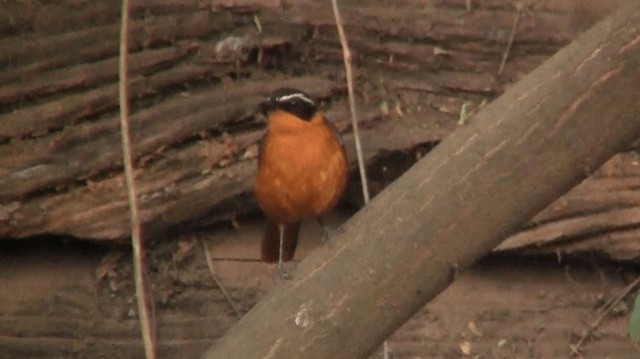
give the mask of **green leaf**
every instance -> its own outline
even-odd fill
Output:
[[[464,102],[462,106],[460,112],[460,114],[458,122],[459,125],[463,125],[466,124],[467,120],[471,115],[471,114],[468,109],[468,106],[471,104],[467,102]]]
[[[638,343],[640,338],[640,295],[639,293],[635,300],[634,306],[630,317],[628,331],[629,331],[629,335],[633,343]]]
[[[380,105],[380,109],[381,111],[384,115],[388,115],[389,113],[389,106],[387,101],[383,101]]]

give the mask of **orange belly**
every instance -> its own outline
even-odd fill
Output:
[[[344,150],[322,116],[318,115],[309,121],[302,121],[288,114],[280,112],[270,117],[269,128],[262,144],[260,161],[254,189],[260,207],[271,220],[280,224],[294,223],[303,219],[316,217],[329,211],[340,198],[345,188],[347,176],[347,162]]]

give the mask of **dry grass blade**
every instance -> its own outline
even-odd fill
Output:
[[[356,149],[361,182],[365,204],[368,204],[370,198],[365,167],[359,133],[357,115],[354,92],[352,67],[351,64],[351,54],[343,26],[342,20],[337,3],[337,0],[331,0],[332,5],[339,37],[343,52],[343,56],[345,68],[351,117],[354,135]]]
[[[224,296],[232,308],[238,319],[242,318],[242,315],[240,311],[237,307],[235,303],[215,274],[215,270],[213,265],[213,261],[211,257],[207,246],[204,240],[200,239],[203,249],[207,265],[211,276],[215,283],[221,291]]]
[[[622,292],[616,297],[611,301],[604,305],[600,310],[602,311],[599,317],[592,323],[588,329],[586,334],[582,336],[576,344],[570,346],[572,356],[579,355],[581,350],[581,348],[585,341],[591,337],[594,332],[602,322],[605,318],[606,319],[619,302],[623,300],[627,296],[640,285],[640,277],[639,277],[628,285],[623,292]]]
[[[512,29],[509,38],[507,46],[504,52],[498,72],[498,75],[502,74],[507,60],[510,53],[520,19],[522,15],[523,9],[522,11],[521,5],[517,5],[516,14]]]
[[[142,237],[133,169],[133,161],[131,153],[131,139],[129,126],[128,79],[127,73],[128,69],[127,63],[128,51],[129,13],[129,0],[122,0],[120,44],[119,79],[119,89],[120,119],[123,153],[124,169],[130,208],[133,255],[134,276],[138,309],[146,359],[156,359],[154,331],[152,325],[148,293],[146,283]]]

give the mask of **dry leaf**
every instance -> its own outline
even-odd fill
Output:
[[[459,348],[462,353],[466,355],[470,355],[471,353],[471,343],[467,341],[463,341],[458,344]]]

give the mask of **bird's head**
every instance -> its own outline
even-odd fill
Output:
[[[314,100],[306,93],[296,89],[290,88],[279,88],[270,94],[266,101],[262,102],[260,105],[260,111],[265,115],[277,110],[285,111],[305,121],[309,121],[315,114],[317,110],[317,106]]]

